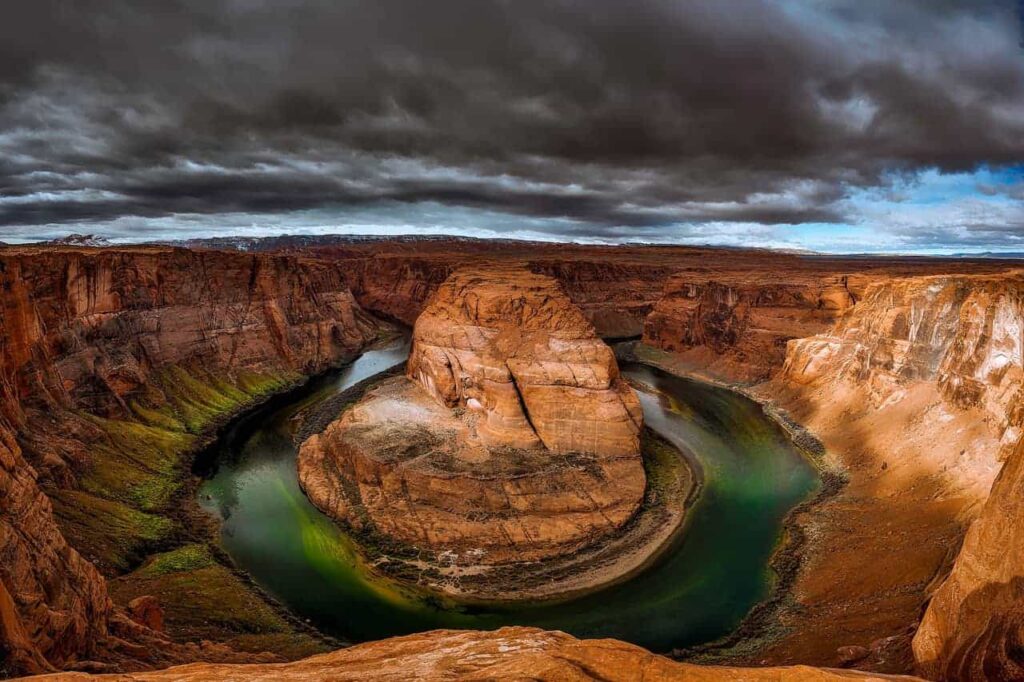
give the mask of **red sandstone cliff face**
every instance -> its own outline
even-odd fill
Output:
[[[950,473],[948,478],[985,496],[1004,456],[1015,447],[1021,435],[1024,364],[1024,309],[1021,298],[1024,277],[1016,273],[1000,276],[927,277],[894,280],[869,286],[862,301],[828,333],[792,342],[781,377],[786,382],[807,386],[858,411],[885,410],[894,439],[904,426],[900,416],[928,419],[928,439],[944,432],[950,435],[941,442],[920,442],[915,460]]]
[[[38,670],[45,660],[56,667],[91,656],[108,636],[108,624],[114,615],[101,574],[66,542],[62,529],[77,543],[82,525],[55,521],[50,500],[40,484],[52,492],[79,486],[79,473],[89,468],[96,453],[113,451],[141,467],[169,466],[163,461],[144,461],[159,452],[151,448],[132,452],[123,425],[140,424],[143,435],[170,433],[165,442],[188,444],[191,430],[201,429],[226,409],[214,399],[226,395],[238,405],[253,386],[274,386],[326,368],[355,352],[376,335],[376,325],[355,303],[337,266],[290,257],[188,251],[177,249],[11,249],[0,251],[0,581],[0,651],[8,651],[14,670]],[[74,492],[76,500],[99,500],[97,509],[125,508],[121,499],[104,499],[101,485]],[[198,376],[218,389],[182,398],[182,381],[202,388]],[[147,488],[140,504],[166,504],[168,494],[154,495]],[[117,539],[118,528],[110,527],[98,534]],[[116,495],[136,494],[140,491],[113,490]]]
[[[1024,680],[1024,506],[1024,450],[1019,445],[1003,468],[979,517],[969,528],[951,574],[933,597],[913,641],[913,649],[919,672],[931,680]]]
[[[787,341],[810,336],[827,329],[839,314],[853,305],[855,298],[849,288],[847,276],[801,277],[781,271],[775,276],[736,281],[734,277],[720,281],[703,279],[693,273],[679,274],[667,282],[663,295],[645,321],[643,339],[646,344],[690,358],[696,366],[716,372],[728,378],[752,383],[766,379],[783,363]]]
[[[25,460],[9,426],[0,417],[0,673],[43,672],[49,668],[46,657],[58,665],[73,655],[90,656],[94,645],[107,635],[107,621],[110,608],[103,579],[95,569],[67,544],[54,521],[49,500],[37,485],[35,471]]]
[[[458,267],[486,262],[524,267],[538,274],[544,274],[557,279],[573,303],[581,308],[601,337],[629,337],[641,334],[644,319],[660,296],[664,281],[674,269],[670,265],[633,262],[629,260],[570,258],[528,256],[515,252],[503,256],[500,252],[474,254],[400,255],[378,254],[371,257],[344,259],[348,280],[361,305],[367,309],[412,325],[435,290]]]
[[[930,591],[951,564],[966,525],[979,511],[1005,458],[1019,442],[1019,411],[1023,358],[1021,352],[1021,275],[1010,271],[1002,275],[946,276],[896,278],[867,285],[853,306],[827,332],[790,342],[784,366],[775,379],[754,389],[761,397],[782,407],[823,441],[828,451],[824,460],[843,472],[848,481],[837,495],[801,515],[801,524],[814,543],[793,589],[798,609],[781,617],[795,631],[764,653],[768,660],[802,660],[818,664],[834,664],[837,641],[879,652],[894,643],[890,661],[906,660],[904,664],[875,661],[883,669],[903,669],[912,664],[908,640]],[[928,626],[933,631],[932,656],[938,656],[949,634],[943,627]],[[946,624],[956,621],[956,605],[932,607],[945,614]]]

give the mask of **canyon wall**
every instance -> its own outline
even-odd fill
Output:
[[[571,300],[581,308],[602,338],[643,336],[645,344],[673,353],[691,368],[731,382],[755,383],[770,378],[783,364],[788,340],[824,333],[843,311],[860,299],[869,284],[904,276],[1004,271],[1010,264],[994,260],[820,257],[752,250],[657,246],[600,247],[564,244],[554,245],[504,241],[431,239],[427,240],[382,240],[329,247],[301,246],[297,251],[342,262],[352,290],[364,307],[412,325],[433,291],[459,266],[490,264],[518,265],[558,280]]]
[[[94,561],[109,577],[140,561],[147,545],[176,533],[173,522],[162,515],[187,476],[187,453],[204,433],[234,409],[351,356],[377,335],[377,325],[354,301],[337,266],[293,257],[153,248],[95,250],[10,248],[0,251],[0,559],[0,651],[10,650],[13,669],[37,670],[46,663],[60,667],[90,657],[110,635],[107,625],[116,615]]]
[[[107,619],[110,608],[103,579],[95,568],[68,545],[54,521],[49,500],[36,483],[37,473],[24,459],[10,426],[0,416],[0,675],[22,672],[41,672],[50,669],[47,657],[58,664],[75,655],[91,656],[94,645],[107,636]]]
[[[853,305],[855,297],[848,287],[848,276],[838,275],[801,277],[790,271],[745,280],[727,277],[717,280],[686,273],[676,275],[667,282],[662,295],[645,321],[643,335],[645,344],[671,352],[691,361],[696,369],[707,370],[723,378],[753,383],[767,379],[783,363],[787,341],[825,331],[841,313]]]
[[[784,366],[773,380],[755,387],[754,392],[820,437],[826,447],[824,462],[847,481],[836,495],[802,512],[798,518],[805,536],[814,540],[794,587],[796,607],[782,612],[781,622],[794,630],[763,654],[767,660],[799,660],[826,665],[838,662],[837,643],[863,647],[866,664],[904,671],[914,664],[909,641],[926,600],[949,569],[967,525],[977,515],[1006,459],[1013,459],[1020,436],[1022,353],[1021,273],[1012,271],[997,275],[928,276],[879,280],[864,287],[855,306],[843,313],[829,331],[789,342]],[[931,647],[935,657],[952,626],[936,627]],[[951,619],[948,606],[933,606]]]
[[[557,256],[557,252],[548,258],[513,251],[504,255],[497,253],[466,254],[448,253],[432,255],[388,254],[354,257],[349,253],[315,251],[318,255],[341,259],[346,263],[346,276],[362,307],[412,326],[429,298],[446,278],[458,267],[485,264],[518,266],[555,278],[573,303],[581,309],[602,337],[632,337],[641,334],[644,319],[660,295],[665,280],[674,268],[667,264],[635,262],[630,259],[596,258],[590,255],[577,259]]]
[[[895,463],[910,459],[936,472],[941,471],[951,484],[970,488],[982,498],[987,495],[1001,462],[1021,437],[1024,360],[1022,332],[1024,321],[1021,298],[1022,275],[1014,273],[1000,276],[940,276],[897,279],[868,286],[862,301],[828,333],[792,342],[781,375],[783,381],[805,387],[830,403],[829,410],[851,410],[861,413],[883,410],[887,424],[873,430],[873,438],[889,437]],[[919,442],[909,421],[925,423]],[[947,435],[940,443],[933,440],[939,432]]]
[[[931,680],[1009,680],[1024,679],[1024,530],[1024,451],[1018,446],[1003,468],[979,517],[969,528],[951,573],[933,597],[912,642],[918,671]]]

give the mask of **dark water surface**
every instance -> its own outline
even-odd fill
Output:
[[[348,538],[304,498],[297,481],[289,418],[302,406],[313,404],[405,359],[409,346],[400,341],[389,348],[367,352],[349,367],[314,385],[286,406],[275,406],[256,413],[225,435],[214,454],[215,468],[200,489],[200,504],[222,520],[222,546],[257,582],[297,614],[325,632],[348,641],[361,641],[437,628],[488,629],[513,623],[567,631],[581,637],[615,637],[659,652],[717,639],[734,629],[751,607],[768,596],[774,576],[767,566],[788,511],[812,494],[820,484],[816,473],[782,431],[755,403],[735,392],[669,375],[644,365],[624,364],[622,373],[650,388],[640,393],[647,425],[696,457],[703,470],[704,489],[688,515],[686,528],[656,563],[628,581],[570,601],[503,608],[484,608],[445,604],[373,574],[362,565]]]

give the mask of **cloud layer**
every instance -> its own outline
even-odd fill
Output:
[[[446,228],[547,234],[568,238],[737,241],[746,229],[753,240],[810,243],[806,236],[860,231],[913,248],[998,244],[1024,233],[1024,179],[1012,170],[1024,160],[1024,56],[1014,0],[806,0],[575,1],[259,0],[18,0],[8,4],[0,31],[0,239],[42,236],[71,230],[108,232],[115,236],[189,234],[225,225],[321,229],[370,223],[380,229]],[[942,177],[960,178],[956,195],[922,205],[915,193]]]

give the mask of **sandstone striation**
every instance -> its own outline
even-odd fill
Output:
[[[480,415],[477,431],[486,446],[533,447],[539,444],[555,453],[582,452],[603,455],[638,454],[642,414],[636,394],[620,379],[614,354],[595,334],[592,326],[550,278],[514,268],[462,269],[446,280],[417,320],[407,374],[448,408],[465,408]]]
[[[611,682],[668,681],[709,682],[740,680],[747,682],[804,682],[913,680],[917,678],[863,674],[855,671],[817,669],[805,666],[778,668],[754,668],[706,667],[677,662],[616,640],[579,640],[564,633],[519,627],[487,632],[440,630],[364,644],[288,664],[228,666],[200,664],[147,673],[118,676],[93,676],[70,673],[36,678],[41,682],[68,682],[110,679],[122,682],[195,682],[215,679],[227,682],[310,680],[358,681],[451,680],[481,681],[526,680],[574,681],[605,680]]]
[[[460,253],[456,250],[446,250],[441,253],[376,253],[367,257],[357,253],[316,250],[317,255],[339,257],[348,264],[348,281],[362,306],[412,326],[429,298],[455,269],[485,262],[501,266],[517,266],[555,278],[574,304],[580,309],[602,337],[625,337],[640,336],[644,320],[660,296],[664,281],[675,269],[667,264],[608,258],[612,253],[589,253],[579,258],[557,251],[549,258],[539,257],[536,249],[522,248],[505,250],[498,246],[479,253]]]
[[[884,410],[893,446],[909,450],[895,460],[910,460],[945,472],[953,485],[969,487],[983,497],[990,488],[1001,460],[1020,440],[1024,412],[1018,408],[1024,395],[1024,338],[1024,314],[1021,297],[1024,276],[1014,273],[1000,276],[926,277],[894,280],[870,286],[856,308],[825,334],[792,342],[782,374],[783,381],[814,388],[827,395],[835,408],[840,403],[863,412]],[[928,419],[927,441],[909,443],[906,419]],[[940,443],[933,440],[939,431],[949,434]]]
[[[919,672],[932,680],[1011,680],[1024,678],[1024,527],[1020,521],[1024,516],[1024,449],[1019,443],[1007,460],[980,515],[969,528],[950,575],[934,595],[913,640],[913,649]]]
[[[999,275],[937,276],[892,279],[867,285],[857,303],[826,333],[790,342],[784,367],[775,380],[756,388],[757,395],[786,409],[791,417],[810,428],[827,445],[826,463],[841,471],[847,482],[838,495],[802,514],[800,523],[815,544],[794,587],[798,607],[782,618],[795,632],[765,653],[768,660],[802,660],[817,664],[834,664],[838,659],[837,644],[868,648],[881,669],[906,669],[913,664],[908,642],[925,600],[954,558],[966,525],[977,513],[1008,454],[1018,448],[1022,355],[1021,275],[1016,271]],[[982,630],[980,621],[957,632],[958,603],[967,596],[960,587],[949,587],[930,609],[926,635],[918,634],[918,660],[942,658]],[[967,585],[984,586],[984,554],[959,562]],[[1006,545],[994,540],[988,553],[1004,555]],[[1001,583],[999,570],[992,569],[992,583]],[[962,641],[945,643],[955,630]]]
[[[663,294],[645,321],[643,341],[647,344],[688,358],[697,366],[711,368],[720,375],[748,382],[763,381],[783,363],[787,341],[811,336],[828,328],[838,315],[853,305],[856,298],[848,287],[846,276],[802,278],[790,272],[749,281],[704,281],[688,273],[675,276],[666,283]]]
[[[428,299],[451,272],[460,267],[486,262],[497,265],[517,265],[555,278],[604,338],[643,336],[646,344],[676,354],[692,371],[730,382],[756,383],[772,376],[784,362],[787,341],[825,332],[843,311],[860,299],[868,285],[900,277],[992,273],[1013,267],[1013,261],[924,258],[869,258],[809,256],[768,251],[675,246],[629,246],[607,247],[491,240],[406,238],[374,240],[330,246],[307,243],[286,248],[344,262],[351,288],[363,307],[412,325]],[[251,243],[247,248],[285,248],[276,240],[266,240],[262,247]]]
[[[437,291],[417,322],[406,376],[391,380],[376,388],[299,451],[300,480],[313,502],[346,525],[456,557],[472,556],[475,563],[494,564],[558,556],[592,543],[623,525],[639,508],[646,485],[639,444],[643,415],[635,393],[621,380],[613,353],[595,336],[593,327],[550,278],[514,267],[457,270]]]
[[[92,658],[149,664],[199,657],[230,660],[228,650],[174,650],[169,641],[145,654],[126,640],[152,637],[154,633],[131,622],[108,598],[103,577],[92,561],[110,577],[141,561],[147,544],[171,536],[175,525],[163,515],[188,472],[185,455],[216,422],[256,398],[351,356],[376,336],[378,325],[356,305],[337,266],[294,257],[200,252],[166,248],[8,248],[0,251],[0,610],[3,614],[0,643],[8,670],[37,671],[51,665],[61,667]]]

